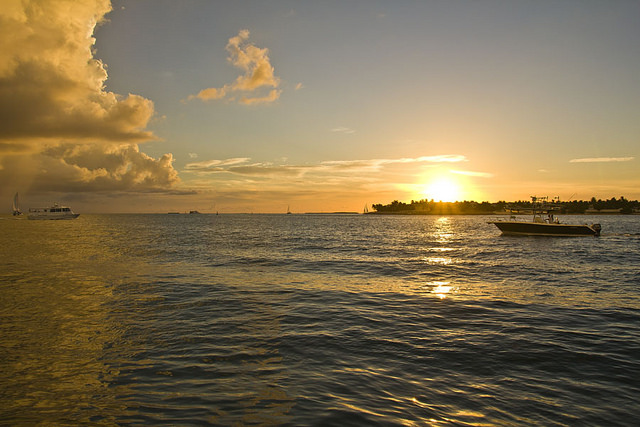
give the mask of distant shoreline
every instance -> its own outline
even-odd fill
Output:
[[[446,202],[422,199],[418,201],[413,200],[409,203],[402,202],[395,200],[388,204],[373,204],[371,213],[387,215],[510,215],[518,214],[523,215],[531,215],[535,205],[528,201],[519,201],[511,202],[501,201],[493,203],[485,201],[481,202],[467,201]],[[597,215],[640,214],[640,202],[636,200],[628,200],[622,196],[618,199],[614,198],[607,200],[592,198],[588,201],[578,200],[564,202],[554,199],[545,207],[560,215],[573,214]],[[534,203],[541,198],[532,198]],[[545,203],[548,198],[544,198]]]
[[[531,213],[521,213],[499,212],[428,212],[406,211],[401,212],[368,212],[363,215],[383,215],[426,216],[430,215],[433,216],[439,216],[448,215],[446,216],[459,215],[479,216],[496,215],[531,216]],[[607,212],[598,213],[590,212],[588,213],[559,213],[556,215],[566,215],[587,216],[596,215],[600,216],[611,215],[617,216],[624,215],[640,215],[640,213],[634,212],[635,213]]]

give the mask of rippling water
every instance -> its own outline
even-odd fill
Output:
[[[640,216],[572,217],[567,222],[602,222],[601,238],[502,237],[487,217],[255,215],[84,215],[73,221],[0,220],[0,418],[2,424],[339,425],[634,425],[640,417]]]

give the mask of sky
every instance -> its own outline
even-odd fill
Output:
[[[261,213],[359,211],[372,204],[426,199],[493,201],[527,200],[532,195],[578,200],[619,198],[640,199],[640,0],[508,0],[334,1],[82,0],[3,0],[0,6],[0,197],[9,213],[14,193],[19,191],[22,210],[57,202],[84,213],[196,211]]]

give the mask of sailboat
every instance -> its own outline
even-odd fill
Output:
[[[18,193],[16,192],[13,199],[13,207],[12,205],[13,212],[13,216],[18,216],[22,215],[22,212],[20,210],[19,206],[19,202]]]

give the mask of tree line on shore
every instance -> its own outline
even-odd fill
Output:
[[[372,204],[374,213],[387,214],[490,214],[498,212],[506,212],[510,210],[526,210],[532,208],[532,201],[527,201],[505,202],[507,201],[490,202],[462,201],[446,202],[423,199],[406,203],[395,200],[389,204]],[[593,197],[588,201],[554,201],[553,205],[557,207],[559,213],[570,214],[599,213],[613,213],[630,214],[640,212],[640,204],[638,200],[631,201],[622,196],[618,198],[613,198],[606,200],[597,199]]]

